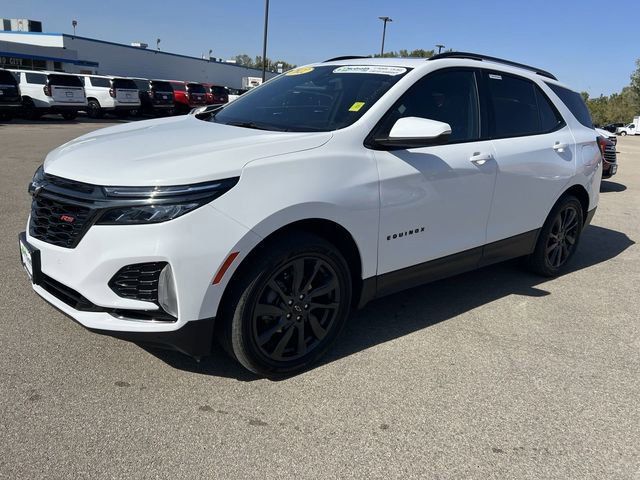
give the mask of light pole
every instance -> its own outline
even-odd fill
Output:
[[[160,49],[159,45],[160,45],[161,40],[162,39],[158,38],[156,40],[156,47],[158,52]]]
[[[76,29],[78,22],[74,19],[73,21],[72,19],[73,34],[74,38],[76,34]]]
[[[264,82],[266,78],[267,46],[268,25],[269,5],[269,0],[265,0],[265,5],[264,28],[263,50],[262,61],[262,82]]]
[[[438,54],[440,54],[442,50],[445,46],[446,45],[436,44],[438,45],[434,45],[438,48]]]
[[[379,19],[383,21],[383,30],[382,41],[381,52],[380,56],[382,57],[384,53],[384,48],[386,32],[386,28],[387,22],[391,22],[393,21],[390,17],[386,16],[380,16]]]

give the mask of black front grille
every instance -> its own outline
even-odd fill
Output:
[[[80,240],[90,225],[92,216],[92,209],[39,195],[34,197],[32,203],[29,232],[32,237],[57,246],[68,248],[74,248]]]
[[[158,291],[159,277],[162,270],[167,264],[166,262],[151,262],[147,263],[134,264],[123,267],[113,276],[109,283],[110,288],[120,297],[150,302],[157,303],[158,299]]]
[[[616,154],[616,150],[615,146],[611,145],[609,145],[605,147],[604,154],[604,158],[606,161],[611,163],[615,163],[617,158]]]

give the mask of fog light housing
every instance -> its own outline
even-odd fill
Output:
[[[171,267],[168,263],[160,273],[158,287],[158,303],[162,309],[171,315],[177,318],[178,314],[177,296],[173,274]]]

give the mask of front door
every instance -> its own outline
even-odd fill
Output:
[[[416,276],[415,281],[410,280],[404,284],[420,283],[420,273],[425,267],[424,263],[456,253],[465,252],[451,261],[456,262],[461,259],[472,268],[479,261],[481,249],[486,240],[486,230],[496,175],[493,146],[490,140],[481,140],[481,119],[476,70],[470,69],[443,69],[427,75],[407,91],[389,112],[375,135],[385,137],[399,117],[420,117],[449,123],[452,133],[447,144],[401,150],[375,151],[379,171],[381,201],[378,276],[393,272],[399,275]]]

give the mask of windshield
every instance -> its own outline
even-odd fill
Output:
[[[267,130],[286,131],[332,131],[346,127],[354,123],[396,83],[406,74],[409,69],[402,67],[355,65],[341,66],[302,67],[292,70],[242,96],[219,111],[209,120],[213,122]]]

